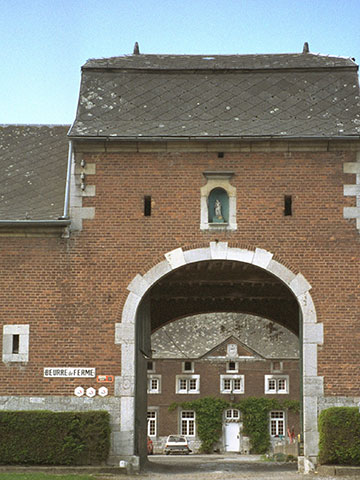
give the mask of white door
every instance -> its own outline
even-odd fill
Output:
[[[236,422],[228,422],[230,423],[225,423],[225,451],[230,452],[240,452],[240,424]]]

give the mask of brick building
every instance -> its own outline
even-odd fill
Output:
[[[182,434],[186,436],[192,451],[197,452],[201,445],[197,432],[197,416],[195,411],[183,407],[181,403],[206,397],[221,398],[229,403],[229,408],[224,410],[221,439],[214,447],[215,451],[249,453],[250,449],[249,438],[244,434],[242,412],[236,405],[240,400],[250,397],[284,400],[299,400],[299,344],[297,336],[286,329],[268,320],[251,315],[224,313],[204,314],[185,318],[165,325],[151,335],[152,359],[147,362],[148,419],[147,432],[153,443],[155,453],[163,453],[167,436],[173,434]],[[269,430],[272,446],[282,447],[284,452],[292,445],[292,453],[298,454],[292,433],[296,436],[300,432],[299,415],[287,409],[274,408],[269,414]],[[168,408],[175,402],[179,406],[174,410]]]
[[[210,56],[190,55],[135,55],[88,61],[83,67],[77,116],[69,132],[70,147],[67,154],[66,127],[2,126],[0,153],[2,169],[0,204],[2,362],[0,366],[0,409],[108,409],[112,420],[112,447],[109,462],[126,461],[136,466],[145,453],[147,362],[151,355],[150,333],[165,324],[192,315],[217,312],[247,313],[271,320],[298,335],[300,343],[302,408],[305,458],[315,463],[318,449],[317,419],[319,410],[332,405],[357,405],[359,398],[359,273],[360,111],[357,66],[352,59],[311,54],[305,46],[302,54]]]

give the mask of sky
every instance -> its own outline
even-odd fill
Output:
[[[139,42],[141,53],[156,54],[227,54],[292,53],[301,52],[305,41],[309,43],[311,52],[338,56],[353,57],[360,63],[360,0],[0,0],[0,54],[1,64],[0,87],[0,124],[71,124],[75,118],[81,75],[81,66],[90,58],[99,58],[132,54],[135,41]]]

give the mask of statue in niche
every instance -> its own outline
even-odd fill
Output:
[[[224,221],[222,214],[222,207],[221,203],[219,199],[216,199],[214,203],[214,209],[215,217],[217,221],[222,222]]]

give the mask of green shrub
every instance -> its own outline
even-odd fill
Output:
[[[360,465],[360,415],[358,408],[350,407],[332,407],[321,412],[319,418],[319,431],[320,435],[319,450],[319,463],[324,464],[355,465]]]
[[[0,464],[74,465],[99,464],[106,461],[109,452],[110,440],[109,414],[103,411],[75,412],[25,411],[2,411],[0,415]]]

